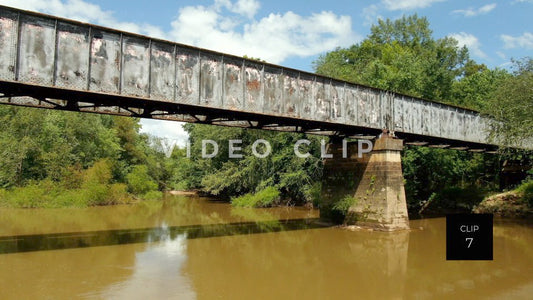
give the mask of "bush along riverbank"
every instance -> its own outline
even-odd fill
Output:
[[[70,169],[69,174],[60,181],[56,181],[48,178],[40,181],[33,181],[24,186],[7,189],[0,189],[0,207],[21,208],[50,208],[73,207],[82,207],[121,204],[131,203],[140,200],[162,199],[163,193],[157,190],[158,185],[149,177],[145,166],[136,166],[127,176],[126,183],[113,182],[112,165],[109,160],[104,159],[97,162],[91,167],[85,170]]]
[[[491,213],[503,217],[524,217],[533,216],[533,179],[525,181],[515,189],[507,192],[493,195],[486,197],[483,201],[473,208],[473,213]]]

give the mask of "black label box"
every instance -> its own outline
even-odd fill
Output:
[[[493,214],[450,214],[446,216],[446,260],[493,260]]]

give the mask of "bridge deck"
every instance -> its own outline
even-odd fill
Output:
[[[9,104],[101,113],[107,113],[182,121],[334,135],[376,135],[384,128],[395,131],[398,136],[412,142],[424,142],[482,149],[495,149],[488,138],[489,120],[475,111],[420,99],[270,64],[70,20],[0,6],[0,91],[3,95],[0,102]]]

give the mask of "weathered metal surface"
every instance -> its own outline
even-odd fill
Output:
[[[205,109],[211,109],[216,112],[237,112],[246,114],[249,121],[254,121],[253,115],[290,119],[280,127],[300,128],[303,124],[314,123],[310,128],[321,128],[320,124],[328,125],[329,130],[336,124],[344,128],[365,128],[376,130],[387,128],[399,133],[483,144],[490,144],[488,137],[489,120],[476,112],[336,80],[330,78],[264,63],[110,29],[4,7],[0,7],[0,83],[7,82],[124,97],[143,101],[147,104],[157,102],[198,107],[205,113]],[[113,107],[102,102],[91,107],[80,105],[79,111],[87,111],[120,114],[127,113],[159,118],[192,121],[199,121],[196,117],[170,111],[158,115],[138,103],[130,108]],[[51,105],[43,102],[39,104],[24,100],[15,104],[46,107]]]
[[[163,100],[164,101],[173,102],[177,76],[176,75],[176,60],[174,52],[175,47],[169,44],[154,42],[151,45],[150,77],[150,98]]]
[[[331,120],[334,122],[347,123],[346,116],[346,107],[345,102],[347,102],[345,95],[345,91],[344,88],[345,84],[337,82],[332,82],[330,89],[330,93],[329,97],[331,102],[330,104],[331,110]]]
[[[227,109],[236,110],[244,110],[244,93],[243,68],[243,60],[231,59],[226,58],[224,61],[224,68],[223,91],[223,107]]]
[[[315,99],[315,104],[313,116],[319,120],[324,121],[331,121],[332,116],[331,105],[332,99],[330,94],[330,90],[332,89],[330,82],[327,78],[321,77],[316,77],[314,85],[314,94],[312,99]]]
[[[315,77],[309,74],[300,73],[298,77],[294,76],[294,78],[297,78],[296,83],[298,85],[298,89],[297,97],[295,100],[295,104],[297,108],[297,112],[296,116],[303,119],[312,119],[316,118],[315,114],[315,101],[318,100],[314,97],[313,90],[314,83]],[[324,121],[319,119],[317,120]]]
[[[55,26],[56,21],[48,19],[22,15],[20,18],[20,28],[19,37],[20,45],[18,45],[18,61],[16,62],[18,67],[17,74],[18,81],[41,85],[53,85],[55,47],[56,33]]]
[[[98,92],[120,94],[120,81],[122,54],[121,48],[122,40],[121,34],[104,32],[100,31],[92,30],[90,57],[90,65],[89,86],[88,90]]]
[[[211,54],[201,54],[200,61],[200,104],[211,107],[222,108],[223,103],[223,80],[222,82],[223,74],[223,69],[222,56],[218,56]],[[176,102],[181,102],[178,98]]]
[[[283,98],[284,87],[284,83],[282,77],[282,70],[269,66],[264,66],[262,78],[263,78],[262,88],[263,92],[263,112],[268,114],[281,115],[284,108],[282,104]]]
[[[299,84],[299,76],[298,72],[290,71],[285,71],[283,75],[280,75],[278,80],[283,83],[283,95],[280,101],[283,108],[282,113],[283,115],[291,117],[300,117],[300,110],[299,95],[300,91]]]
[[[197,51],[186,49],[179,49],[176,58],[177,69],[176,80],[176,92],[173,101],[177,102],[177,99],[186,104],[199,104],[200,94],[200,62],[199,51]]]
[[[122,47],[121,86],[121,94],[129,96],[142,97],[149,97],[150,69],[149,71],[151,61],[150,54],[150,47],[151,41],[146,39],[142,39],[125,36],[123,35]]]
[[[263,71],[263,65],[247,61],[245,61],[244,70],[244,101],[245,105],[244,110],[252,112],[263,112],[264,108],[266,108],[264,102],[264,80],[262,75]]]
[[[81,90],[87,88],[89,68],[89,51],[90,47],[89,40],[89,27],[72,26],[66,23],[58,22],[57,45],[57,52],[55,76],[55,85],[61,87]]]
[[[350,125],[355,125],[359,124],[358,111],[357,91],[356,87],[349,85],[345,85],[343,89],[344,99],[340,100],[345,103],[344,107],[345,115],[345,122]]]
[[[0,79],[9,80],[15,80],[15,75],[17,47],[17,42],[18,34],[17,36],[18,21],[17,23],[18,14],[8,11],[0,10],[0,58]]]

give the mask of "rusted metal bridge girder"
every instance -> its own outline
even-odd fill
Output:
[[[497,147],[489,140],[489,119],[475,111],[407,96],[266,63],[66,19],[0,6],[0,103],[45,108],[120,115],[232,126],[344,136],[377,135],[386,127],[408,142],[492,150]]]

